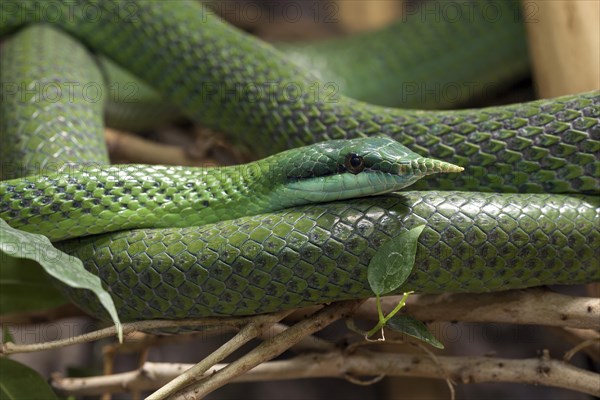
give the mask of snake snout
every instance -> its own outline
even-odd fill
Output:
[[[423,158],[417,158],[411,162],[413,170],[418,174],[422,176],[430,175],[437,173],[457,173],[462,172],[464,168],[447,162],[429,158]]]

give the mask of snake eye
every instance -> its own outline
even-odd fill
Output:
[[[363,170],[365,166],[363,157],[360,156],[356,154],[352,153],[347,155],[345,161],[345,166],[348,171],[354,174],[358,174],[359,173]]]

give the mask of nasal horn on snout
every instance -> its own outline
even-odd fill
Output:
[[[462,172],[465,168],[447,162],[425,157],[420,157],[413,160],[401,164],[399,173],[410,171],[416,175],[421,176],[425,176],[440,173],[457,173]]]

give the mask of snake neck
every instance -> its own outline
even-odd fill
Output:
[[[16,228],[35,233],[43,233],[53,241],[111,231],[140,228],[180,227],[194,225],[201,225],[269,211],[279,205],[271,202],[266,192],[265,180],[271,179],[264,163],[256,162],[232,167],[208,168],[171,167],[139,165],[124,165],[90,169],[86,171],[40,177],[27,177],[0,182],[0,217]]]

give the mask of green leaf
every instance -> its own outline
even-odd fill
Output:
[[[420,225],[391,239],[380,247],[369,263],[368,270],[368,280],[372,290],[378,296],[384,295],[393,291],[400,287],[406,280],[412,271],[414,265],[418,239],[425,226],[426,225]]]
[[[59,306],[68,302],[68,301],[55,287],[46,273],[44,272],[39,264],[33,261],[25,259],[18,259],[0,252],[0,315],[9,313],[20,312],[37,311]]]
[[[49,400],[58,398],[42,376],[32,369],[20,363],[5,357],[0,357],[0,399],[4,400],[33,399],[40,399]]]
[[[117,328],[120,342],[122,340],[122,327],[112,299],[102,286],[99,277],[85,270],[80,259],[69,255],[55,248],[45,236],[26,232],[12,228],[0,218],[0,251],[11,257],[23,258],[35,261],[41,265],[48,274],[69,286],[76,288],[88,289],[95,293],[99,300],[111,317]]]
[[[410,316],[403,315],[401,316],[395,316],[389,319],[386,326],[390,329],[418,339],[427,343],[439,349],[443,349],[444,345],[432,334],[422,322]]]

